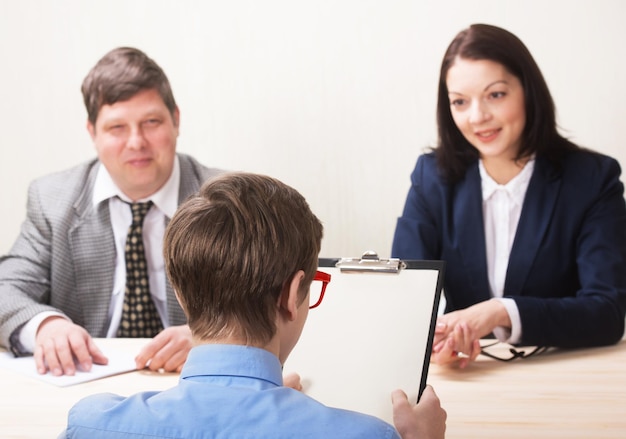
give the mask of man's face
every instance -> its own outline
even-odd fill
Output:
[[[88,121],[88,130],[93,140],[99,158],[119,188],[133,201],[150,196],[160,189],[170,177],[173,167],[176,148],[176,142],[179,132],[179,113],[177,108],[172,116],[157,91],[151,89],[141,91],[126,101],[120,101],[110,105],[103,105],[99,111],[95,126]]]

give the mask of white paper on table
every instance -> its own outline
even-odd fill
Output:
[[[135,360],[132,356],[125,352],[115,352],[113,351],[104,353],[107,357],[109,361],[107,365],[101,365],[93,364],[91,371],[88,372],[77,370],[74,376],[54,376],[49,372],[44,375],[38,373],[36,369],[34,358],[32,356],[16,358],[11,352],[0,352],[0,368],[11,370],[38,380],[46,382],[60,387],[64,387],[94,380],[105,377],[136,370]]]

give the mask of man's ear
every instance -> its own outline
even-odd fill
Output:
[[[178,130],[179,130],[180,126],[180,112],[178,106],[176,106],[172,115],[174,127]]]
[[[93,141],[95,137],[95,126],[90,122],[92,121],[87,120],[87,122],[86,126],[90,136]]]
[[[290,282],[286,283],[281,294],[279,301],[279,309],[281,314],[287,319],[291,321],[296,320],[298,309],[301,304],[301,300],[299,296],[299,292],[301,287],[301,284],[305,276],[304,270],[299,270],[292,278]]]

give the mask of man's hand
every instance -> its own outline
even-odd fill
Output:
[[[69,375],[74,375],[77,367],[84,371],[89,371],[94,363],[103,365],[108,363],[108,358],[100,351],[87,331],[83,328],[62,317],[54,316],[44,320],[39,327],[36,337],[36,343],[34,357],[38,373],[44,374],[49,370],[54,376]]]
[[[445,410],[441,407],[439,399],[431,386],[427,386],[424,391],[418,405],[413,405],[409,402],[406,394],[401,390],[396,390],[392,393],[393,415],[393,421],[396,428],[402,439],[443,439],[445,435],[447,414]]]
[[[191,329],[186,325],[168,327],[158,334],[145,346],[141,350],[135,359],[137,368],[140,369],[147,367],[151,370],[156,371],[162,370],[168,372],[180,372],[193,345]]]

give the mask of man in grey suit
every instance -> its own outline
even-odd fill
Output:
[[[198,190],[204,181],[220,172],[203,166],[191,157],[176,153],[179,113],[168,79],[160,67],[142,52],[132,48],[117,48],[105,55],[92,69],[83,82],[82,91],[88,114],[87,127],[97,152],[97,159],[34,181],[29,188],[26,220],[16,241],[9,253],[0,258],[0,344],[18,355],[33,354],[39,373],[74,375],[77,367],[89,371],[93,364],[106,364],[108,360],[95,344],[92,337],[116,337],[122,318],[127,277],[125,248],[127,233],[133,217],[129,204],[150,201],[142,232],[148,276],[149,293],[163,328],[136,356],[137,368],[148,367],[153,370],[180,371],[191,347],[191,336],[185,317],[165,276],[162,243],[165,227],[180,202]]]

